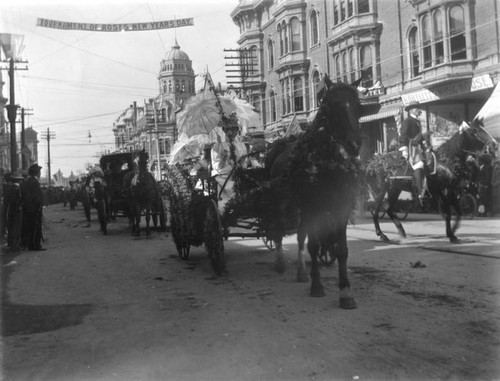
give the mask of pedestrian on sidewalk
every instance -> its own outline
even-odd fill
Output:
[[[21,194],[23,205],[23,235],[22,233],[23,245],[29,250],[46,250],[41,247],[42,234],[42,213],[44,201],[43,198],[43,194],[39,180],[42,167],[37,164],[32,164],[28,170],[28,177],[21,183]]]

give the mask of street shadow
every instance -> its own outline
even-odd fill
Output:
[[[3,337],[16,335],[38,333],[55,330],[70,326],[81,324],[85,316],[91,311],[92,305],[88,304],[37,305],[14,304],[10,302],[7,290],[10,277],[12,273],[15,269],[15,265],[9,266],[21,253],[20,251],[14,251],[2,250],[1,255],[1,318],[1,334]]]
[[[2,325],[1,330],[4,337],[8,336],[32,334],[56,330],[66,327],[81,324],[84,318],[91,310],[92,306],[89,304],[83,304],[77,305],[73,304],[57,305],[30,305],[6,303],[4,302],[2,306]]]

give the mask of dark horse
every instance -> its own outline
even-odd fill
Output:
[[[151,214],[154,209],[155,204],[158,200],[159,193],[156,182],[153,176],[147,169],[148,153],[143,150],[138,154],[138,171],[132,171],[126,174],[123,180],[126,191],[129,204],[129,220],[131,224],[132,232],[136,237],[140,237],[140,224],[142,211],[144,210],[146,222],[146,235],[150,237],[150,224]]]
[[[277,254],[276,267],[279,272],[284,271],[285,263],[282,247],[282,239],[286,232],[285,224],[287,209],[298,208],[298,281],[308,280],[303,257],[305,239],[308,238],[307,246],[312,262],[310,296],[324,296],[324,289],[320,279],[319,264],[318,258],[320,246],[325,245],[334,248],[339,267],[340,307],[348,309],[356,308],[356,303],[350,295],[350,286],[347,274],[347,263],[348,251],[346,233],[348,220],[354,208],[359,183],[360,165],[357,158],[361,142],[358,119],[360,111],[360,106],[356,84],[350,85],[339,83],[334,84],[325,76],[326,91],[314,120],[304,133],[293,139],[273,143],[266,158],[266,164],[274,193],[272,205],[275,214],[282,218],[276,218],[276,223],[269,237],[275,241]]]
[[[470,127],[465,123],[460,128],[449,140],[444,143],[435,151],[436,165],[435,174],[427,174],[427,187],[436,208],[440,202],[441,210],[445,216],[446,228],[446,235],[452,243],[459,242],[455,234],[461,219],[461,210],[459,201],[458,188],[459,183],[464,174],[466,156],[470,153],[482,150],[488,142],[488,135],[479,127],[474,124]],[[390,241],[380,228],[379,219],[379,212],[386,194],[389,206],[386,212],[393,222],[402,237],[406,237],[406,233],[395,212],[398,198],[403,190],[411,192],[413,185],[411,168],[399,152],[391,152],[381,155],[377,155],[368,162],[365,170],[366,182],[374,197],[375,207],[372,214],[377,236],[386,243]],[[452,226],[451,221],[453,208],[455,210],[456,218]],[[408,173],[408,169],[410,176],[405,177]]]

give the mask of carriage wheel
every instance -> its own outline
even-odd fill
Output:
[[[272,251],[275,250],[275,244],[273,240],[266,237],[263,237],[262,240],[264,244],[268,249]]]
[[[460,206],[462,213],[463,218],[472,219],[475,217],[477,209],[477,204],[476,200],[473,195],[472,196],[470,193],[466,193],[460,196]]]
[[[210,199],[207,205],[204,229],[204,236],[205,246],[208,252],[209,257],[211,260],[212,267],[217,275],[223,275],[226,271],[225,257],[223,240],[224,238],[224,233],[218,208],[216,202]]]
[[[180,258],[184,260],[188,259],[190,252],[190,244],[184,241],[179,222],[174,214],[172,214],[171,223],[171,230],[173,239]]]

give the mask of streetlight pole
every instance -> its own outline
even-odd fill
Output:
[[[18,168],[17,144],[16,137],[16,123],[17,111],[18,105],[15,104],[15,98],[14,75],[14,58],[10,58],[9,71],[8,71],[10,79],[10,100],[9,105],[6,106],[8,118],[10,126],[10,148],[11,170],[12,174],[16,173]]]

